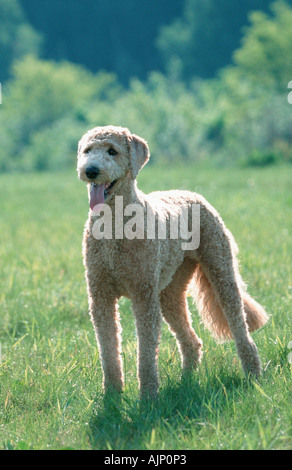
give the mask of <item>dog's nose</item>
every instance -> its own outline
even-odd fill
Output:
[[[99,168],[95,166],[90,166],[85,170],[86,176],[90,179],[94,179],[98,176],[99,172]]]

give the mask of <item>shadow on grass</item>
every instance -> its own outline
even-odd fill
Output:
[[[125,450],[160,449],[159,444],[165,435],[174,443],[172,448],[176,449],[175,444],[178,434],[194,432],[197,427],[199,432],[205,424],[215,422],[222,413],[228,412],[228,408],[233,409],[235,403],[241,400],[250,386],[244,379],[237,376],[229,376],[225,373],[220,374],[209,377],[202,386],[197,375],[187,380],[182,379],[180,383],[172,384],[161,388],[158,399],[154,401],[140,401],[136,399],[130,399],[127,395],[113,393],[105,396],[96,398],[95,404],[89,425],[90,431],[89,439],[92,449]]]

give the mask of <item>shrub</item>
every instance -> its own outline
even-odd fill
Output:
[[[115,87],[115,78],[109,74],[101,73],[95,76],[81,67],[66,63],[56,63],[49,61],[42,61],[32,56],[27,56],[22,60],[15,62],[13,69],[13,78],[5,87],[3,91],[3,102],[1,106],[0,123],[2,138],[2,144],[0,148],[0,167],[2,171],[22,169],[31,170],[42,170],[50,168],[64,168],[71,160],[73,140],[76,142],[86,125],[87,119],[86,114],[91,105],[91,102],[101,97],[107,97],[107,92],[112,94]]]

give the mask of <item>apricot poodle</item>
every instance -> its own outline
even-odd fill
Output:
[[[268,317],[263,307],[247,294],[245,286],[240,276],[236,257],[238,250],[233,237],[214,208],[201,195],[187,191],[168,191],[145,194],[137,188],[136,178],[139,171],[149,160],[149,149],[145,140],[133,134],[126,128],[107,126],[93,128],[82,137],[78,146],[78,177],[87,183],[90,206],[89,216],[84,231],[83,252],[88,292],[90,314],[95,330],[102,362],[105,390],[123,388],[123,372],[121,352],[121,331],[118,309],[118,301],[121,296],[130,297],[135,318],[138,341],[138,376],[141,397],[156,397],[158,390],[158,352],[161,317],[166,321],[176,338],[182,359],[183,374],[187,374],[198,365],[202,356],[202,342],[193,329],[186,296],[190,289],[205,324],[218,340],[233,339],[244,371],[247,375],[260,376],[261,368],[257,348],[249,333],[264,325]],[[187,243],[186,235],[173,224],[188,213],[187,232],[189,237],[195,213],[197,224],[197,232],[194,236],[195,243]],[[199,220],[197,211],[191,211],[191,207],[199,208]],[[159,225],[162,235],[156,233]],[[129,220],[131,213],[137,215]]]

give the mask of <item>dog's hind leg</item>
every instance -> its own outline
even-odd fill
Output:
[[[202,342],[193,329],[191,323],[191,318],[186,298],[188,285],[193,275],[196,263],[186,258],[176,272],[171,283],[161,292],[160,299],[162,315],[168,324],[171,330],[175,335],[182,358],[183,374],[187,373],[197,366],[201,359],[202,353]]]
[[[205,230],[201,232],[201,241],[200,246],[196,253],[196,257],[199,262],[196,269],[194,277],[196,284],[196,298],[199,311],[210,330],[220,339],[233,338],[235,342],[237,350],[244,372],[248,375],[260,376],[261,368],[257,348],[249,332],[245,309],[245,296],[235,254],[237,248],[232,236],[220,219],[209,213],[207,214],[202,211],[205,217],[204,224]]]
[[[211,326],[211,331],[216,329],[216,335],[220,340],[220,327],[224,332],[225,338],[231,337],[235,342],[238,354],[242,364],[243,369],[246,375],[251,374],[257,377],[261,372],[260,360],[258,354],[257,348],[249,333],[245,315],[243,298],[239,287],[235,279],[232,279],[232,265],[229,266],[229,273],[226,272],[226,263],[225,268],[211,269],[206,266],[202,266],[208,280],[205,286],[208,285],[208,289],[212,289],[210,296],[216,299],[217,306],[208,312],[209,318],[213,319],[216,326],[210,325],[210,319],[208,326]],[[216,319],[215,317],[221,309],[222,314]],[[214,307],[214,303],[210,302],[208,308]],[[225,316],[225,321],[221,323],[220,322]],[[205,292],[206,297],[208,297],[208,292]],[[226,328],[226,321],[228,326]]]

